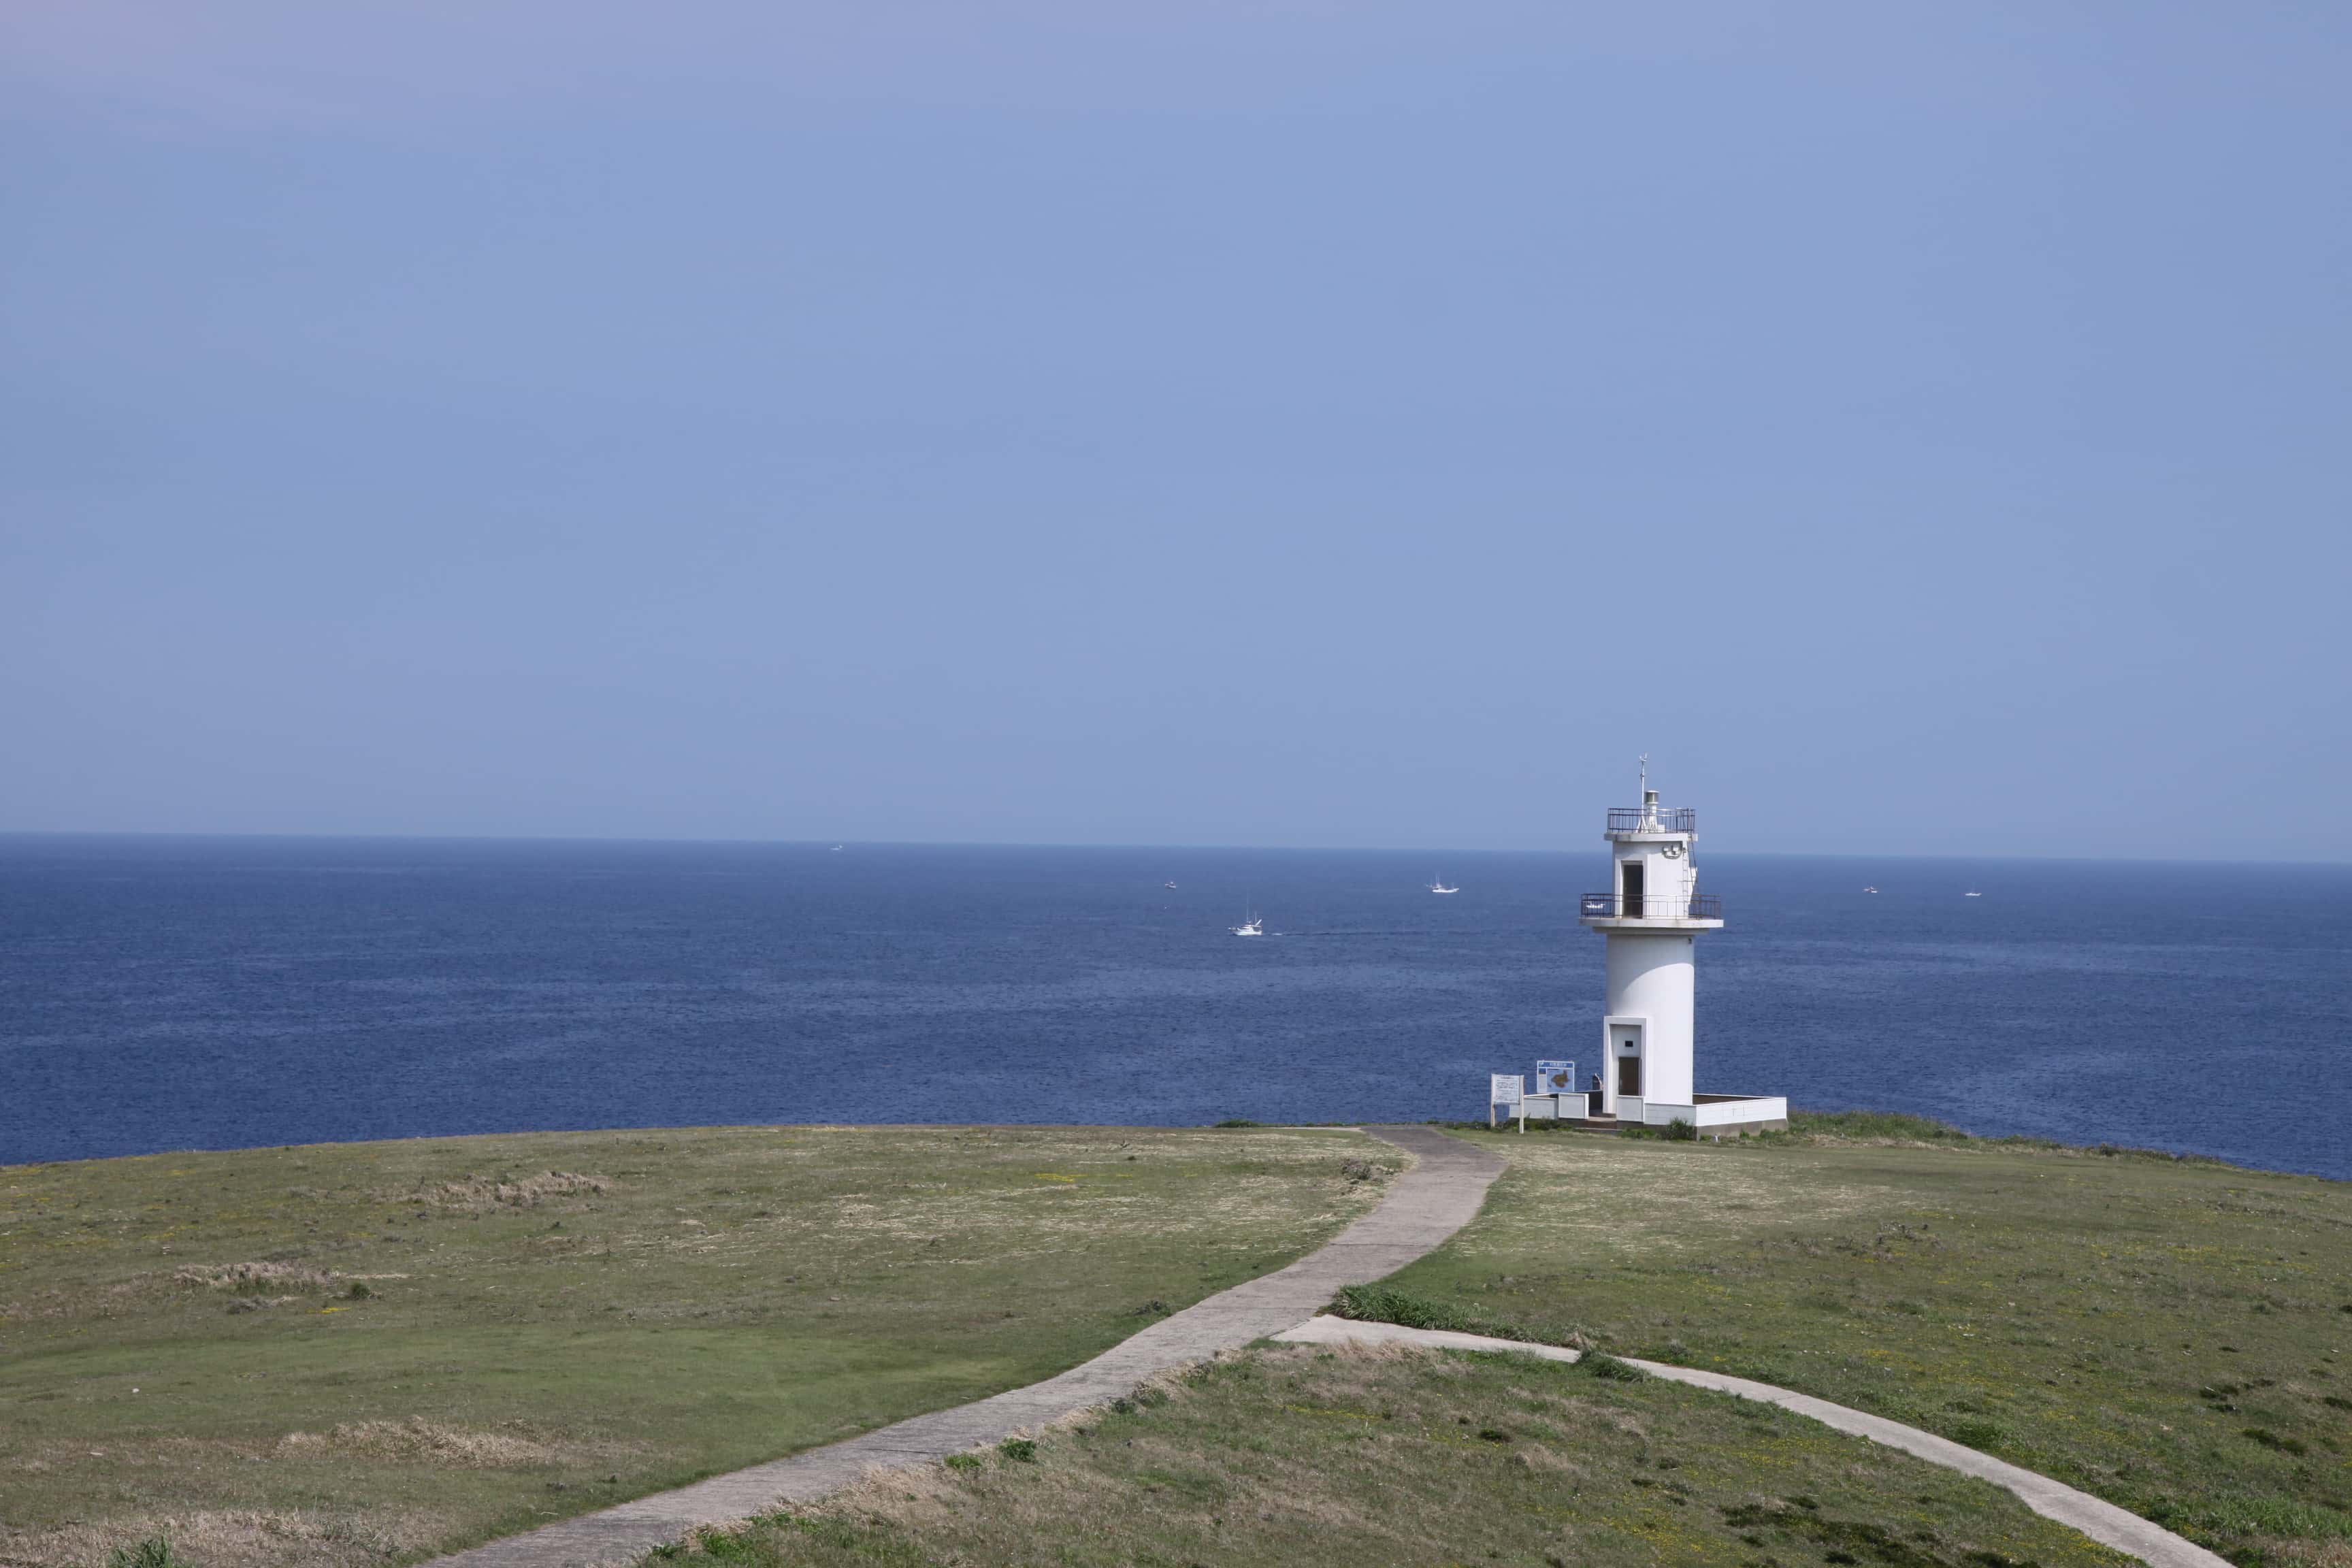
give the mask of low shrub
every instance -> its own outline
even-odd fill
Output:
[[[115,1547],[110,1554],[109,1568],[189,1568],[188,1564],[173,1554],[167,1538],[158,1533],[131,1544]]]
[[[703,1554],[715,1559],[725,1560],[750,1556],[755,1553],[756,1544],[750,1536],[740,1531],[721,1530],[714,1527],[707,1527],[696,1531],[696,1540]]]
[[[1513,1326],[1496,1322],[1473,1311],[1413,1296],[1380,1285],[1344,1287],[1328,1309],[1334,1315],[1354,1321],[1391,1323],[1403,1327],[1478,1334],[1489,1337],[1524,1341],[1531,1336]]]
[[[1996,1423],[1979,1418],[1955,1423],[1947,1429],[1946,1435],[1965,1446],[1980,1450],[1990,1450],[2002,1446],[2009,1436],[2004,1428]]]
[[[1575,1364],[1580,1371],[1602,1380],[1631,1383],[1646,1380],[1649,1374],[1642,1369],[1599,1350],[1587,1350]]]

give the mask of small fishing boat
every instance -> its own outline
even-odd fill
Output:
[[[1178,884],[1172,880],[1163,881],[1163,887],[1168,889],[1173,890],[1177,888]]]
[[[1880,890],[1874,885],[1870,886],[1865,886],[1863,891],[1867,894],[1876,894]]]
[[[1433,876],[1433,880],[1428,886],[1428,890],[1434,894],[1454,894],[1460,890],[1458,887],[1444,885],[1442,875]]]
[[[1229,929],[1233,935],[1246,937],[1263,936],[1263,917],[1248,910],[1245,905],[1245,918],[1244,923]]]
[[[1979,898],[1983,896],[1979,891],[1974,890],[1968,890],[1962,895],[1966,898]]]

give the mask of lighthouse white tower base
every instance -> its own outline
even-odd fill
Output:
[[[1639,1102],[1694,1105],[1695,1004],[1694,937],[1686,934],[1656,935],[1613,931],[1607,942],[1602,1059],[1608,1064],[1603,1103],[1614,1115],[1628,1116],[1613,1103],[1628,1095]]]
[[[1697,1093],[1695,1089],[1696,936],[1722,927],[1721,900],[1699,892],[1692,851],[1696,837],[1696,811],[1663,808],[1647,784],[1644,765],[1642,806],[1610,810],[1606,837],[1612,847],[1612,891],[1583,898],[1581,922],[1604,933],[1607,943],[1600,1095],[1594,1121],[1662,1127],[1683,1121],[1703,1137],[1786,1127],[1784,1098]]]

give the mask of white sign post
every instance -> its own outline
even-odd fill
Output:
[[[1520,1120],[1520,1131],[1524,1134],[1524,1085],[1520,1076],[1515,1073],[1510,1075],[1490,1074],[1490,1096],[1489,1115],[1490,1130],[1496,1126],[1496,1107],[1499,1105],[1508,1107],[1505,1116],[1517,1115]]]

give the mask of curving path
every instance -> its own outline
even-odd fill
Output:
[[[845,1441],[563,1521],[437,1560],[427,1568],[601,1568],[630,1563],[699,1527],[732,1523],[787,1503],[814,1500],[872,1470],[946,1458],[1125,1395],[1150,1377],[1280,1332],[1313,1317],[1341,1287],[1375,1281],[1433,1250],[1475,1217],[1504,1160],[1427,1128],[1365,1128],[1366,1131],[1416,1156],[1416,1165],[1392,1181],[1380,1205],[1315,1253],[1161,1320],[1096,1358],[1053,1378],[952,1409],[925,1415]]]
[[[2137,1515],[2089,1494],[1923,1430],[1786,1389],[1722,1373],[1627,1358],[1629,1363],[1664,1379],[1780,1405],[1826,1425],[2003,1487],[2036,1511],[2100,1542],[2139,1558],[2155,1568],[2231,1568],[2225,1559]],[[1451,1331],[1420,1330],[1319,1316],[1272,1337],[1293,1343],[1376,1343],[1513,1352],[1572,1363],[1580,1357],[1575,1350]]]

